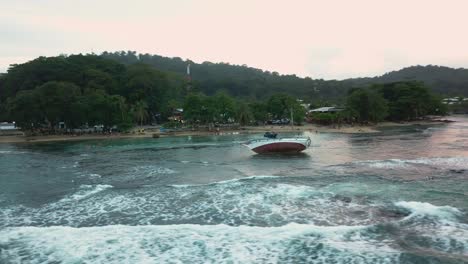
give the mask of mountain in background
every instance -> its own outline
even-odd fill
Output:
[[[193,81],[193,86],[198,90],[208,95],[213,95],[219,90],[225,90],[233,96],[260,99],[264,99],[275,93],[287,93],[304,99],[337,100],[343,97],[346,93],[348,89],[348,84],[340,81],[332,80],[328,81],[321,79],[302,78],[295,75],[281,75],[276,72],[265,71],[243,65],[232,65],[228,63],[215,63],[209,62],[197,63],[179,58],[170,58],[157,55],[143,54],[138,54],[132,51],[124,52],[112,52],[114,53],[105,52],[100,55],[103,57],[116,60],[124,64],[144,63],[152,66],[159,70],[169,72],[175,72],[185,77],[187,65],[191,64],[191,77]]]
[[[351,86],[361,86],[376,83],[388,83],[402,81],[422,81],[435,92],[444,95],[451,95],[456,96],[460,95],[464,96],[468,96],[468,69],[460,68],[456,69],[448,67],[431,65],[425,66],[420,66],[419,65],[405,68],[387,73],[381,76],[370,78],[359,78],[343,80]]]
[[[416,107],[420,95],[414,96],[414,92],[426,91],[428,98],[432,98],[422,81],[435,91],[449,96],[456,95],[468,96],[468,70],[433,66],[415,66],[373,78],[361,78],[338,81],[306,78],[301,78],[294,75],[284,75],[245,66],[206,62],[200,64],[178,58],[170,58],[133,52],[105,52],[100,55],[93,54],[63,55],[52,57],[41,57],[25,63],[11,66],[6,74],[0,76],[0,119],[23,120],[22,126],[27,126],[45,119],[55,123],[65,120],[70,124],[80,125],[90,120],[99,124],[119,124],[123,127],[127,127],[137,119],[141,125],[147,115],[164,120],[171,115],[173,111],[190,101],[190,105],[200,105],[196,115],[206,114],[207,120],[214,111],[206,111],[216,104],[211,99],[229,98],[226,94],[234,96],[231,100],[242,104],[263,102],[267,99],[282,106],[286,100],[274,98],[289,98],[287,94],[304,100],[314,106],[335,104],[345,105],[350,89],[381,83],[388,83],[380,88],[390,87],[402,92],[403,99],[400,103]],[[191,83],[186,75],[186,68],[191,64]],[[201,92],[218,97],[208,97],[191,92]],[[200,106],[205,99],[210,103]],[[412,80],[421,81],[421,83],[407,82]],[[297,103],[294,99],[289,100]]]
[[[249,97],[260,99],[265,98],[275,93],[284,92],[306,99],[336,101],[343,97],[350,88],[370,85],[374,83],[388,83],[400,81],[422,81],[435,92],[447,96],[468,96],[468,69],[461,68],[457,69],[441,66],[413,66],[387,73],[381,76],[370,78],[356,78],[339,81],[335,80],[312,79],[308,77],[302,78],[295,75],[281,75],[276,72],[265,71],[245,65],[232,65],[228,63],[220,63],[204,62],[199,64],[188,60],[183,60],[177,57],[173,58],[147,54],[138,54],[134,51],[122,52],[104,52],[101,56],[119,61],[124,64],[143,63],[148,64],[162,71],[175,72],[185,76],[187,64],[191,64],[192,78],[199,90],[209,95],[213,94],[219,90],[225,90],[234,96]]]
[[[236,97],[251,99],[264,99],[276,93],[286,93],[311,102],[331,102],[341,104],[346,96],[349,89],[366,86],[377,83],[388,83],[400,81],[422,81],[435,92],[445,96],[463,96],[468,97],[468,69],[456,69],[439,66],[414,66],[387,73],[381,76],[370,78],[357,78],[342,80],[328,80],[307,78],[302,78],[295,75],[282,75],[276,72],[272,72],[250,67],[246,65],[232,65],[228,63],[214,63],[210,62],[196,63],[176,57],[172,58],[148,54],[138,54],[133,51],[121,51],[117,52],[104,52],[100,55],[78,56],[70,56],[68,62],[61,57],[39,58],[33,61],[12,67],[8,73],[0,76],[0,99],[13,95],[19,90],[30,89],[35,85],[40,85],[47,81],[69,81],[82,85],[83,80],[76,80],[77,65],[83,69],[99,64],[108,65],[105,58],[126,65],[147,64],[160,71],[167,73],[170,80],[185,80],[187,64],[191,64],[191,76],[193,89],[211,96],[218,91],[223,90]],[[92,65],[80,65],[84,63],[91,63]],[[120,69],[117,64],[112,67]],[[12,86],[7,89],[1,87]],[[56,61],[61,63],[52,63]]]

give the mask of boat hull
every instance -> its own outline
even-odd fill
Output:
[[[253,151],[260,154],[261,153],[295,153],[300,152],[306,149],[306,148],[307,147],[300,143],[286,142],[279,142],[275,143],[267,144],[251,149]]]
[[[297,153],[302,151],[306,149],[310,144],[310,138],[284,138],[280,139],[269,139],[255,140],[248,142],[245,146],[249,147],[253,151],[260,154],[267,153]]]

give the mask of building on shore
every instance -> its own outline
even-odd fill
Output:
[[[168,117],[168,120],[172,121],[176,121],[182,123],[184,123],[183,116],[183,109],[181,108],[176,108],[178,109],[174,109],[172,113],[172,116]]]
[[[335,107],[321,107],[319,108],[313,109],[308,111],[308,113],[334,113],[339,112],[344,110],[343,108]]]
[[[17,129],[16,126],[15,122],[10,122],[12,123],[6,122],[1,122],[0,125],[0,130],[15,130]]]
[[[0,136],[9,136],[18,135],[22,135],[23,133],[21,132],[19,127],[16,127],[16,123],[14,122],[0,122]]]

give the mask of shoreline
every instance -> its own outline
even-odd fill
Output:
[[[146,132],[135,134],[124,134],[102,135],[98,134],[84,135],[56,135],[34,136],[15,135],[11,136],[0,136],[0,144],[13,143],[24,143],[57,142],[69,141],[92,140],[99,140],[135,138],[153,138],[153,135],[157,135],[157,137],[193,136],[225,135],[240,134],[247,134],[264,133],[268,131],[287,133],[301,132],[322,133],[360,134],[380,133],[379,128],[392,127],[401,127],[419,125],[438,125],[450,122],[446,120],[422,120],[420,121],[411,121],[402,123],[390,122],[385,122],[374,125],[358,125],[352,126],[348,125],[336,126],[329,126],[313,124],[307,124],[300,126],[276,126],[272,125],[260,126],[248,126],[237,129],[227,129],[218,131],[196,130],[177,131],[161,133],[162,132]]]

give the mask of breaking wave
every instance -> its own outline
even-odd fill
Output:
[[[458,222],[458,218],[462,213],[459,209],[448,206],[437,206],[429,203],[413,201],[401,201],[386,205],[378,205],[356,201],[351,197],[344,197],[319,188],[266,181],[280,176],[254,176],[246,178],[190,188],[162,187],[158,188],[118,189],[108,185],[82,185],[74,194],[38,209],[22,207],[14,209],[1,210],[0,218],[10,220],[0,232],[1,263],[26,262],[61,262],[126,263],[155,262],[162,263],[174,261],[197,263],[215,262],[252,263],[292,262],[297,263],[322,263],[332,260],[336,263],[401,263],[402,251],[398,241],[406,241],[406,254],[420,256],[419,250],[430,247],[434,254],[452,254],[468,258],[468,225]],[[261,179],[255,185],[250,181]],[[395,234],[388,230],[399,230]]]
[[[461,211],[456,208],[449,206],[437,206],[426,202],[405,201],[401,201],[396,203],[394,205],[410,210],[411,214],[407,217],[424,216],[434,216],[446,220],[452,220],[461,215]]]
[[[233,179],[220,181],[204,184],[192,184],[168,185],[170,186],[178,188],[185,187],[193,187],[210,185],[221,184],[233,184],[240,183],[251,180],[273,179],[282,178],[287,178],[283,176],[279,176],[259,175],[253,175],[255,176],[250,176],[246,177]]]
[[[172,174],[176,173],[176,171],[171,169],[158,166],[154,165],[146,165],[148,166],[144,166],[134,167],[132,172],[138,175],[151,176]]]
[[[78,191],[70,196],[62,199],[58,202],[62,202],[79,201],[85,199],[95,194],[105,190],[114,187],[111,185],[94,185],[96,186],[90,185],[81,185]]]
[[[312,225],[290,224],[278,227],[265,227],[214,225],[170,225],[128,226],[116,225],[100,227],[79,228],[65,227],[28,227],[10,228],[0,231],[0,246],[3,250],[0,260],[12,262],[68,262],[117,263],[170,263],[174,262],[187,263],[275,263],[279,262],[296,263],[321,263],[332,260],[336,263],[366,262],[379,263],[394,263],[398,260],[400,253],[392,247],[390,241],[380,240],[366,234],[366,227],[347,226],[323,227]]]
[[[436,206],[429,203],[412,201],[410,202],[402,201],[395,204],[412,212],[411,214],[403,219],[400,227],[402,230],[403,238],[409,246],[417,251],[422,250],[430,245],[431,252],[442,255],[447,253],[464,260],[468,259],[468,224],[458,223],[457,218],[461,216],[462,212],[456,208],[449,206]]]
[[[0,150],[0,155],[4,154],[5,155],[11,154],[9,155],[21,154],[32,153],[30,152],[21,151],[9,150]]]
[[[281,226],[292,222],[327,226],[346,225],[366,225],[395,219],[386,215],[379,206],[366,203],[352,197],[343,197],[322,189],[309,186],[280,183],[276,181],[265,181],[265,179],[274,179],[281,176],[255,176],[246,178],[205,185],[179,186],[175,188],[171,186],[152,186],[128,190],[120,188],[113,188],[109,185],[83,186],[76,192],[56,202],[37,208],[28,208],[21,206],[2,211],[5,221],[0,226],[18,226],[29,225],[36,226],[65,225],[78,227],[82,226],[97,225],[133,224],[137,225],[156,224],[184,224],[189,223],[268,226]],[[252,180],[262,180],[252,185]]]
[[[435,167],[443,167],[453,169],[468,169],[468,157],[438,157],[436,158],[430,158],[408,159],[409,160],[401,159],[376,160],[358,161],[351,164],[365,165],[373,168],[385,169],[408,168],[417,165],[427,165]]]

